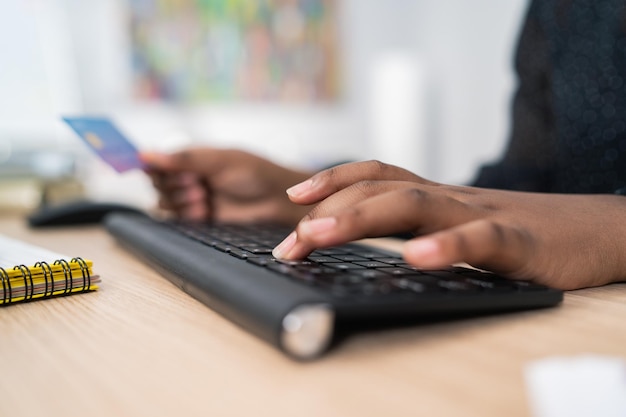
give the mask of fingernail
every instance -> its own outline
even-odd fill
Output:
[[[286,192],[289,196],[296,197],[298,197],[302,195],[307,193],[312,187],[312,179],[309,179],[305,181],[295,185],[287,189]]]
[[[335,228],[337,221],[335,217],[326,217],[312,220],[301,223],[300,228],[301,232],[312,235],[315,234],[321,234],[329,231]]]
[[[438,242],[433,239],[422,239],[418,240],[412,241],[406,243],[405,251],[410,252],[412,256],[423,258],[433,258],[439,254],[440,248]]]
[[[295,231],[293,231],[278,245],[274,249],[271,254],[276,258],[281,259],[285,257],[291,250],[294,246],[297,240],[297,235]]]

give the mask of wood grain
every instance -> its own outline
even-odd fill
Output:
[[[529,416],[523,377],[524,366],[531,360],[552,356],[591,353],[626,357],[626,284],[569,292],[562,306],[551,309],[360,333],[348,337],[323,359],[306,364],[294,362],[177,289],[148,266],[133,258],[99,227],[81,227],[29,230],[18,217],[0,217],[0,232],[68,255],[89,257],[104,280],[98,292],[0,308],[0,416],[397,416],[420,415],[445,416]]]

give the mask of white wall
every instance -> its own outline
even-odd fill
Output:
[[[10,141],[24,145],[46,141],[56,143],[59,125],[57,116],[58,112],[73,112],[81,109],[81,100],[80,93],[75,81],[77,74],[65,10],[57,0],[21,2],[13,0],[0,0],[0,139],[6,146]]]
[[[353,37],[349,37],[350,48],[347,57],[352,70],[351,94],[360,119],[367,122],[361,136],[375,142],[371,128],[378,115],[370,110],[382,107],[371,105],[371,78],[365,69],[371,69],[386,59],[395,59],[388,54],[393,51],[405,58],[410,57],[418,76],[413,85],[417,90],[405,92],[398,102],[412,102],[405,95],[415,94],[413,101],[417,109],[404,109],[396,102],[384,103],[396,112],[415,113],[417,126],[412,126],[420,150],[426,155],[416,156],[419,166],[411,166],[426,177],[448,182],[465,182],[471,179],[478,165],[499,156],[507,136],[509,124],[509,103],[514,84],[514,75],[512,70],[513,50],[527,5],[526,0],[444,0],[393,0],[384,2],[352,0],[346,3]],[[407,138],[396,139],[399,144],[406,144]],[[373,152],[365,157],[378,157]]]
[[[342,0],[340,21],[343,57],[344,99],[332,106],[301,105],[289,106],[254,104],[212,104],[191,108],[176,108],[162,104],[138,104],[129,98],[128,44],[124,29],[125,9],[123,0],[92,1],[76,0],[32,0],[27,3],[40,9],[34,12],[40,21],[52,21],[47,31],[58,36],[57,47],[63,48],[62,37],[68,34],[73,48],[70,54],[76,74],[61,62],[68,53],[44,55],[47,67],[72,78],[80,88],[67,93],[79,97],[81,111],[111,115],[140,146],[146,148],[169,149],[197,142],[246,148],[291,165],[314,166],[338,159],[392,158],[416,153],[414,161],[405,158],[401,163],[429,178],[449,182],[468,182],[479,164],[498,157],[508,133],[510,95],[513,89],[512,54],[527,0],[386,0]],[[413,85],[405,91],[387,82],[384,75],[390,61],[397,69],[403,65],[419,75],[406,78]],[[99,182],[112,184],[129,180],[99,167]],[[414,147],[408,151],[383,154],[376,142],[381,138],[394,149],[405,149],[410,141]],[[73,106],[60,100],[47,120],[56,120],[57,112]],[[397,90],[387,102],[373,102],[380,92]],[[0,31],[4,40],[20,28],[6,24]],[[13,0],[0,0],[6,20],[16,20],[6,13]],[[67,144],[77,140],[59,124],[55,128],[62,132]],[[0,113],[0,139],[8,132]],[[0,109],[5,109],[11,99],[0,95]],[[0,79],[0,86],[4,91],[14,80]],[[14,73],[7,75],[0,60],[0,77],[17,77]],[[402,130],[388,124],[403,124]],[[0,52],[8,48],[0,42]],[[101,185],[110,191],[118,188]],[[48,42],[48,51],[55,43]]]
[[[469,2],[461,0],[432,1],[427,0],[416,0],[418,14],[415,35],[415,49],[426,65],[433,88],[431,105],[435,108],[430,134],[436,141],[433,151],[437,161],[430,168],[433,177],[446,181],[461,182],[470,179],[478,164],[496,158],[502,150],[509,131],[511,94],[514,88],[513,53],[527,4],[526,0],[473,0]]]

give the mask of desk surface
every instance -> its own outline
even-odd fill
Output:
[[[592,353],[626,357],[626,283],[566,293],[564,305],[553,309],[354,334],[319,361],[304,364],[294,362],[177,289],[158,274],[123,250],[99,227],[85,227],[29,231],[18,217],[0,217],[0,232],[65,254],[90,258],[103,281],[98,292],[0,308],[0,414],[4,416],[270,416],[394,416],[415,415],[452,416],[529,416],[522,369],[531,360],[552,356]]]

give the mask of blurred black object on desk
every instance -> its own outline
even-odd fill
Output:
[[[129,205],[115,202],[105,202],[82,200],[75,200],[64,203],[47,205],[29,214],[27,219],[30,227],[46,227],[69,226],[95,224],[99,223],[109,214],[113,212],[123,212],[137,214],[141,215],[145,214],[140,208]]]

